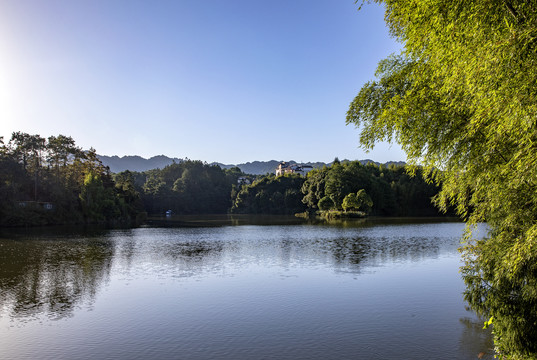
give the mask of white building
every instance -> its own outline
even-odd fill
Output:
[[[275,171],[276,176],[280,176],[289,173],[296,173],[301,175],[304,176],[310,171],[314,168],[313,167],[309,165],[291,164],[284,162],[280,162],[278,166]]]

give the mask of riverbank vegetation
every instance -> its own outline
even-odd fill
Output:
[[[392,56],[378,63],[377,80],[365,84],[350,106],[346,122],[360,127],[360,143],[368,150],[378,141],[397,141],[406,152],[410,163],[422,165],[427,179],[443,186],[435,201],[441,209],[451,206],[471,225],[486,221],[491,229],[489,238],[478,241],[469,239],[462,253],[465,261],[462,273],[467,286],[465,297],[473,309],[488,317],[487,326],[492,324],[498,355],[506,359],[537,359],[537,159],[536,155],[537,133],[537,7],[534,2],[499,1],[453,2],[441,0],[409,2],[397,1],[377,1],[386,7],[386,21],[390,31],[404,46],[401,54]]]
[[[45,138],[16,131],[6,145],[0,137],[0,226],[7,226],[88,223],[132,223],[143,210],[139,195],[127,182],[115,183],[109,170],[98,160],[95,150],[83,151],[76,146],[73,138],[61,135]]]
[[[124,171],[115,175],[99,161],[94,148],[83,152],[71,137],[61,135],[48,138],[17,132],[0,148],[0,226],[99,223],[130,225],[142,221],[146,214],[163,214],[168,211],[174,214],[271,214],[292,215],[296,213],[325,211],[332,217],[339,213],[341,217],[352,216],[352,212],[384,216],[434,216],[439,214],[430,200],[438,191],[438,187],[427,183],[420,177],[410,177],[402,166],[364,165],[357,161],[334,162],[331,166],[312,170],[305,177],[297,174],[288,174],[276,177],[273,173],[264,176],[243,174],[239,168],[224,169],[198,161],[186,160],[158,169],[141,172]]]
[[[262,177],[250,185],[242,187],[238,193],[231,210],[234,213],[265,213],[274,214],[317,213],[335,214],[356,210],[368,214],[383,216],[438,216],[439,212],[431,202],[431,198],[438,192],[438,187],[427,183],[420,177],[413,177],[407,174],[404,167],[392,165],[388,166],[364,165],[357,161],[341,163],[337,161],[330,166],[312,170],[304,177],[294,174],[288,174],[277,177],[270,175]]]
[[[142,198],[146,212],[153,214],[162,214],[169,210],[176,214],[220,214],[228,212],[231,205],[231,199],[235,192],[240,178],[246,176],[237,168],[223,170],[218,165],[209,165],[200,161],[185,160],[179,163],[175,163],[167,166],[162,169],[155,169],[140,173],[123,172],[117,175],[130,174],[136,178],[136,188]]]

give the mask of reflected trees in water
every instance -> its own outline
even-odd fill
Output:
[[[2,241],[2,250],[0,254],[0,301],[4,310],[13,317],[20,317],[29,318],[45,314],[52,318],[62,318],[70,315],[76,306],[93,303],[99,288],[109,279],[114,253],[114,248],[111,243],[104,241],[78,241],[74,247],[72,241],[58,240],[43,241],[37,240],[29,241],[12,241]]]

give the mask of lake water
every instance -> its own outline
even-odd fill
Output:
[[[476,359],[480,352],[488,353],[482,358],[492,358],[490,334],[482,329],[483,321],[467,310],[461,294],[465,287],[458,272],[460,256],[457,250],[465,224],[436,220],[369,220],[331,224],[253,225],[194,227],[141,228],[125,230],[40,229],[1,231],[0,236],[0,358],[6,359]]]

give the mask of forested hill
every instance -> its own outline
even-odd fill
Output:
[[[276,166],[268,162],[270,167],[262,170],[266,175],[246,174],[237,167],[224,169],[218,165],[186,159],[172,159],[172,164],[145,171],[125,171],[114,173],[101,162],[93,148],[87,151],[82,150],[71,137],[60,135],[46,138],[16,131],[6,143],[0,135],[0,226],[19,226],[69,224],[99,224],[122,225],[140,224],[147,214],[163,214],[170,211],[176,214],[225,214],[229,212],[252,214],[288,214],[303,213],[314,214],[318,211],[339,211],[348,209],[386,216],[424,216],[439,215],[429,200],[438,192],[438,188],[425,182],[418,172],[416,177],[410,178],[404,167],[393,165],[362,164],[358,161],[338,161],[311,171],[305,176],[291,173],[276,177],[273,171]]]
[[[273,173],[278,166],[281,161],[271,160],[269,161],[257,161],[234,165],[226,164],[214,163],[224,169],[235,167],[241,168],[241,171],[247,174],[258,175],[264,175],[268,173]],[[311,162],[307,163],[303,163],[303,165],[309,165],[315,168],[321,168],[328,164],[321,162]],[[296,161],[291,160],[289,161],[285,161],[291,164],[296,164]]]
[[[110,156],[98,155],[99,160],[105,165],[109,167],[111,172],[118,173],[126,170],[140,172],[158,168],[162,169],[168,165],[184,161],[184,159],[176,158],[172,158],[162,155],[152,157],[148,159],[138,156]],[[268,161],[256,161],[239,164],[233,164],[213,163],[210,165],[217,165],[224,169],[229,169],[237,166],[243,173],[255,175],[263,175],[269,173],[273,173],[280,162],[276,160]],[[329,166],[333,163],[315,162],[301,163],[316,168],[321,168],[324,166]],[[372,163],[379,166],[381,164],[365,158],[365,160],[360,160],[360,163],[364,164]],[[404,165],[404,162],[389,162],[384,165],[396,164],[394,165]],[[288,163],[292,164],[297,163],[291,159]]]
[[[268,173],[273,173],[280,162],[281,161],[272,160],[270,161],[259,161],[249,162],[241,164],[235,165],[229,165],[218,163],[213,163],[224,169],[228,169],[233,167],[237,167],[241,169],[241,171],[247,174],[258,175],[264,175]],[[330,167],[333,162],[328,163],[320,162],[307,162],[299,164],[312,166],[314,168],[319,169],[325,167],[325,166]],[[370,163],[377,165],[377,166],[382,164],[369,159],[359,160],[360,164],[366,165]],[[403,166],[406,164],[403,162],[389,162],[383,165],[388,166],[392,164],[398,166]],[[297,162],[293,160],[287,161],[290,164],[296,164]],[[343,160],[342,163],[350,162],[347,160]]]

